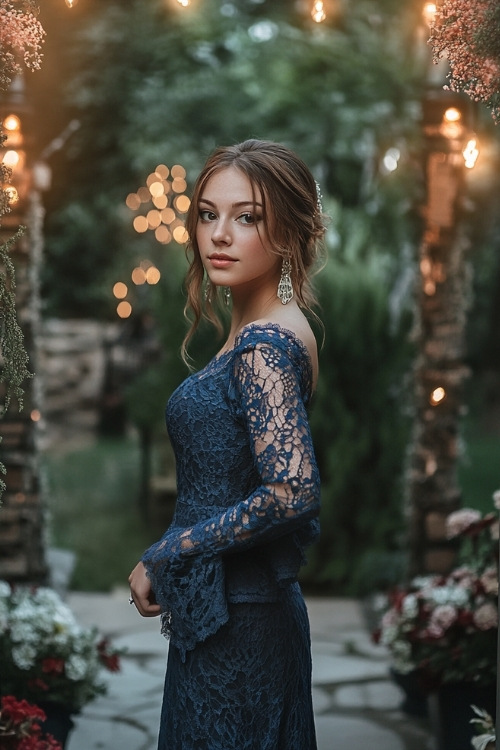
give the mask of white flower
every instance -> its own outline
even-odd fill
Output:
[[[498,611],[495,605],[489,602],[487,602],[480,606],[474,613],[473,617],[474,623],[479,630],[487,630],[495,628],[498,626]]]
[[[465,531],[472,525],[478,522],[481,518],[481,513],[475,509],[465,508],[454,512],[449,515],[446,520],[446,530],[447,538],[450,539],[459,535]]]
[[[497,510],[500,510],[500,489],[498,490],[497,490],[493,493],[493,497],[494,505]]]
[[[35,645],[25,643],[12,649],[12,658],[14,662],[19,669],[28,670],[35,665],[37,653]]]
[[[380,641],[383,645],[389,646],[397,639],[398,633],[398,628],[393,625],[388,625],[383,627],[381,634]]]
[[[469,598],[467,590],[459,586],[439,586],[428,593],[428,598],[437,605],[442,605],[449,604],[459,608],[468,604]]]
[[[498,595],[498,574],[496,566],[491,566],[485,570],[480,578],[480,582],[484,589],[487,594],[491,594]]]
[[[11,593],[11,588],[9,584],[4,581],[0,581],[0,599],[7,599],[10,597]]]
[[[429,634],[436,638],[441,638],[449,628],[457,619],[457,612],[456,608],[448,604],[437,606],[432,613],[429,624],[428,629]]]
[[[415,665],[411,659],[411,647],[409,643],[405,641],[395,641],[391,650],[393,658],[394,667],[398,672],[405,673],[412,671],[414,669]]]
[[[413,618],[417,616],[418,612],[418,600],[416,594],[408,594],[404,599],[402,603],[402,610],[405,617],[409,618]]]
[[[71,655],[66,662],[65,667],[65,672],[69,679],[76,681],[83,679],[85,677],[87,670],[87,665],[84,659],[77,655]]]

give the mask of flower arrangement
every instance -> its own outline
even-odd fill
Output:
[[[451,514],[447,520],[447,534],[449,538],[460,538],[463,543],[462,555],[466,560],[446,576],[435,575],[415,578],[408,587],[391,592],[387,609],[374,636],[375,641],[389,647],[395,671],[403,674],[416,671],[422,687],[431,690],[444,683],[472,682],[478,685],[493,685],[496,680],[496,661],[498,618],[498,515],[493,513],[483,516],[473,509],[464,509]],[[494,494],[495,506],[500,507],[500,490]]]
[[[0,0],[0,88],[4,88],[10,83],[11,77],[22,71],[22,62],[29,69],[34,70],[39,69],[41,64],[41,46],[44,40],[45,31],[36,17],[37,8],[32,0]]]
[[[43,736],[40,723],[46,720],[45,712],[24,700],[19,701],[11,695],[2,697],[0,704],[0,749],[12,748],[16,750],[61,750],[61,744],[50,735]]]
[[[103,668],[113,672],[119,671],[119,653],[111,648],[106,640],[101,638],[95,628],[89,629],[78,625],[71,611],[54,591],[48,588],[13,588],[7,583],[0,581],[0,695],[12,695],[38,703],[50,702],[61,704],[74,714],[86,704],[107,691],[100,678]]]
[[[442,0],[438,4],[429,42],[432,48],[434,63],[443,58],[448,59],[450,67],[449,88],[454,91],[464,91],[472,100],[484,102],[490,109],[495,122],[500,122],[500,6],[497,0]]]

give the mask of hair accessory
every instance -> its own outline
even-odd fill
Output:
[[[317,207],[319,212],[323,214],[322,195],[321,190],[319,182],[315,180],[316,189],[317,195]]]
[[[294,293],[290,275],[291,273],[291,263],[289,258],[284,258],[282,265],[281,275],[278,286],[277,295],[284,306],[292,300]]]
[[[226,306],[229,306],[231,299],[231,289],[228,285],[224,290],[224,302]]]

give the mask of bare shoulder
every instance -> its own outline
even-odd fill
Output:
[[[316,385],[318,370],[318,361],[317,342],[309,322],[304,314],[297,305],[290,305],[274,311],[267,317],[254,321],[254,323],[264,325],[267,323],[272,323],[292,332],[304,345],[308,351],[312,366],[313,374],[313,381]]]

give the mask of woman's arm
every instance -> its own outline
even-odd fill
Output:
[[[296,367],[283,349],[269,343],[260,343],[238,354],[235,359],[235,388],[238,407],[246,422],[252,454],[262,483],[249,497],[214,517],[181,531],[175,530],[169,532],[146,552],[143,560],[147,567],[202,553],[220,553],[254,545],[287,533],[319,514],[319,479],[307,417]]]

